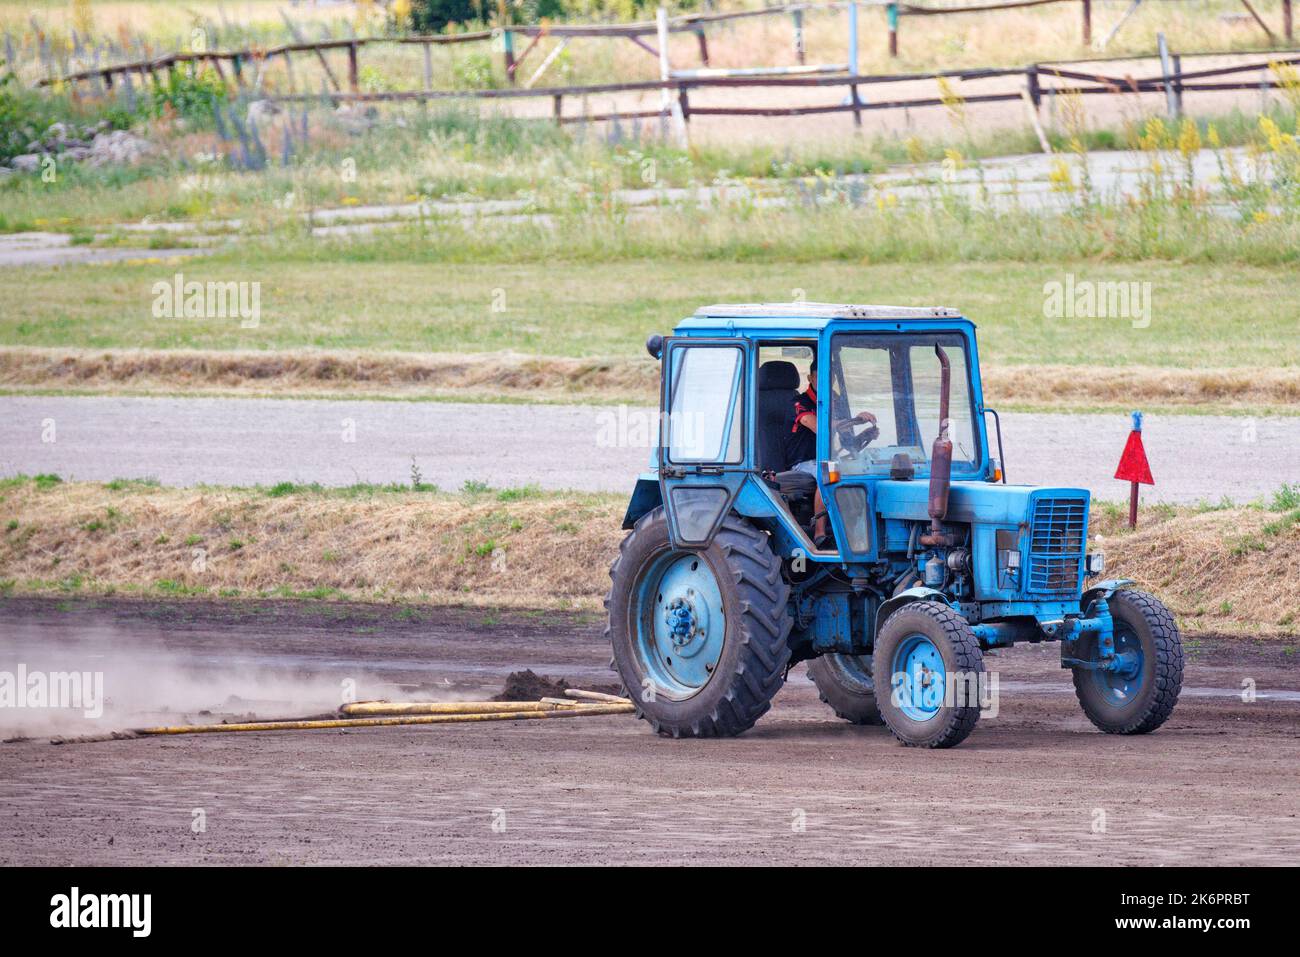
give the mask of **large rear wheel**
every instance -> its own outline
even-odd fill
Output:
[[[872,675],[872,659],[869,655],[826,654],[809,662],[807,667],[808,673],[818,689],[820,700],[829,705],[837,716],[856,725],[879,725],[883,723],[876,697],[876,691]]]
[[[662,508],[644,515],[620,545],[620,554],[611,567],[612,586],[607,602],[613,668],[617,671],[638,712],[658,733],[674,737],[732,736],[749,729],[767,709],[781,685],[790,654],[787,643],[791,620],[787,607],[789,592],[768,535],[738,516],[728,515],[711,544],[703,550],[674,549]]]

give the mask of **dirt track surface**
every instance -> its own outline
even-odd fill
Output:
[[[426,480],[452,491],[469,479],[503,487],[537,484],[544,488],[627,493],[636,474],[647,467],[650,448],[603,446],[601,440],[617,410],[606,406],[514,405],[334,400],[0,396],[0,475],[54,473],[68,479],[154,478],[166,485],[271,485],[283,481],[344,485],[356,482],[409,483],[413,458]],[[1249,501],[1268,495],[1300,473],[1300,417],[1245,419],[1227,416],[1153,415],[1145,417],[1144,439],[1157,485],[1142,492],[1146,502]],[[1128,486],[1112,477],[1131,424],[1127,415],[1005,413],[1003,419],[1008,476],[1012,482],[1089,488],[1098,499],[1127,499]],[[57,442],[42,441],[49,419],[57,423]],[[352,441],[343,440],[349,422]],[[1224,463],[1233,463],[1228,481]]]
[[[832,717],[799,667],[760,724],[738,739],[676,742],[652,736],[642,722],[624,717],[298,733],[220,734],[55,746],[39,740],[0,745],[0,864],[433,863],[891,863],[1294,864],[1300,851],[1300,669],[1282,645],[1205,638],[1191,643],[1185,693],[1170,723],[1153,735],[1123,739],[1097,734],[1082,716],[1053,646],[1024,647],[986,659],[1002,678],[1001,709],[956,750],[931,753],[902,748],[881,728],[853,728]],[[116,663],[153,649],[142,661],[185,662],[195,672],[224,678],[177,708],[206,706],[256,673],[270,671],[312,682],[353,676],[362,696],[381,685],[404,693],[463,697],[498,690],[507,672],[523,667],[576,679],[609,680],[599,624],[570,617],[516,615],[485,619],[483,612],[323,605],[107,602],[64,604],[34,600],[0,602],[0,670],[24,655],[30,666],[101,667],[112,698]],[[1256,680],[1260,697],[1248,705],[1233,695],[1244,677]],[[196,807],[206,814],[206,833],[190,830]],[[1093,832],[1103,811],[1107,829]]]

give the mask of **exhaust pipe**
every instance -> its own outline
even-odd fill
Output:
[[[933,444],[931,456],[928,511],[931,521],[930,531],[920,536],[920,543],[930,546],[949,546],[953,544],[952,537],[942,530],[942,522],[946,515],[948,505],[953,447],[950,435],[949,404],[951,381],[951,370],[949,358],[943,348],[936,344],[935,351],[941,365],[939,432]]]

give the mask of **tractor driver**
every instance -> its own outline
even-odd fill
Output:
[[[791,470],[803,473],[815,479],[817,474],[816,447],[817,419],[816,411],[817,403],[816,382],[817,360],[814,356],[808,372],[808,388],[795,396],[793,426],[787,449],[787,460],[794,463]],[[848,417],[843,397],[832,391],[832,428],[839,432],[850,429],[855,425],[867,425],[871,427],[860,439],[862,445],[878,435],[877,419],[870,411],[863,411]],[[820,549],[827,537],[826,515],[819,487],[814,494],[814,509],[817,516],[814,531],[814,541]]]

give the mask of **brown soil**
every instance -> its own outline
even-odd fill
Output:
[[[39,740],[0,747],[0,807],[4,807],[0,864],[581,863],[846,864],[1287,864],[1300,850],[1300,704],[1265,692],[1300,688],[1300,670],[1278,644],[1200,637],[1190,655],[1183,697],[1171,720],[1155,734],[1126,738],[1098,734],[1081,714],[1054,646],[1025,646],[985,659],[1002,677],[1001,709],[956,750],[930,753],[900,747],[883,728],[855,728],[832,717],[799,667],[756,728],[737,739],[700,741],[660,739],[634,718],[617,717],[311,733],[260,733],[131,740],[53,747]],[[71,635],[103,644],[142,634],[197,661],[241,658],[240,669],[257,667],[260,657],[296,659],[306,671],[341,664],[423,688],[448,685],[465,694],[499,688],[506,674],[524,668],[600,681],[609,656],[597,622],[558,615],[503,614],[489,625],[480,610],[422,610],[418,621],[378,606],[113,602],[63,604],[13,599],[0,603],[0,628],[56,648]],[[1261,697],[1248,705],[1231,694],[1247,677],[1257,682]],[[193,809],[205,809],[206,831],[192,831]]]
[[[530,668],[523,671],[512,672],[507,676],[502,692],[494,696],[489,700],[498,701],[535,701],[545,697],[564,698],[566,689],[576,689],[609,694],[619,694],[620,686],[616,684],[594,685],[588,683],[576,682],[563,678],[556,679],[535,674]]]

